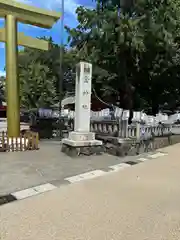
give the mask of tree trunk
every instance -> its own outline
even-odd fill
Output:
[[[159,108],[159,104],[157,98],[153,96],[152,99],[152,106],[151,104],[152,110],[152,115],[154,115],[158,113]]]

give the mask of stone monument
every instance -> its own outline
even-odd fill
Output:
[[[5,19],[5,34],[4,39],[6,43],[6,79],[7,101],[7,119],[8,137],[20,137],[20,105],[19,90],[18,69],[18,64],[17,60],[18,52],[18,38],[17,23],[19,22],[33,25],[44,28],[51,28],[54,23],[60,18],[60,14],[58,13],[44,10],[11,0],[0,0],[0,17]],[[3,38],[3,30],[1,34]]]
[[[76,79],[75,102],[75,118],[74,131],[70,132],[68,138],[62,139],[62,151],[72,156],[76,156],[82,154],[88,155],[100,153],[103,151],[102,143],[103,142],[95,139],[95,133],[90,132],[90,123],[91,101],[91,95],[92,73],[92,64],[85,62],[80,62],[76,68]]]

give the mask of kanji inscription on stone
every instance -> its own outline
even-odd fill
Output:
[[[85,62],[84,67],[84,73],[90,74],[90,70],[89,63],[87,65]]]
[[[84,90],[83,93],[83,95],[88,95],[90,93],[86,90]]]
[[[84,62],[80,62],[78,66],[77,70],[79,66],[79,70],[81,71],[77,71],[76,79],[76,88],[75,107],[75,131],[89,132],[90,122],[91,99],[91,90],[92,70],[92,65],[88,63]]]
[[[89,77],[88,76],[84,76],[84,83],[88,83],[89,81]]]
[[[85,109],[88,109],[88,106],[87,105],[83,105],[81,106]]]

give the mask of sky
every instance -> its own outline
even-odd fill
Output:
[[[61,28],[60,19],[53,27],[51,30],[43,29],[29,25],[18,23],[18,31],[20,32],[24,32],[25,35],[34,37],[47,36],[52,36],[54,42],[60,43],[60,36]],[[67,25],[71,27],[75,27],[77,24],[76,14],[75,11],[78,6],[82,5],[88,7],[92,7],[93,5],[93,1],[91,0],[64,0],[64,7],[65,11],[64,20],[64,25]],[[61,1],[63,0],[15,0],[13,1],[18,1],[23,3],[42,8],[50,10],[57,11],[61,12]],[[5,70],[4,72],[5,62],[5,44],[0,42],[0,76],[5,76]],[[0,18],[0,28],[4,27],[4,20]],[[67,39],[67,34],[64,30],[63,37],[65,43]]]

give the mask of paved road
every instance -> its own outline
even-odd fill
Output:
[[[32,240],[36,239],[41,240],[106,240],[180,240],[180,162],[179,158],[180,152],[180,144],[167,148],[168,155],[141,163],[114,173],[109,173],[98,178],[64,186],[50,192],[20,201],[5,205],[0,207],[0,239],[7,240]]]

